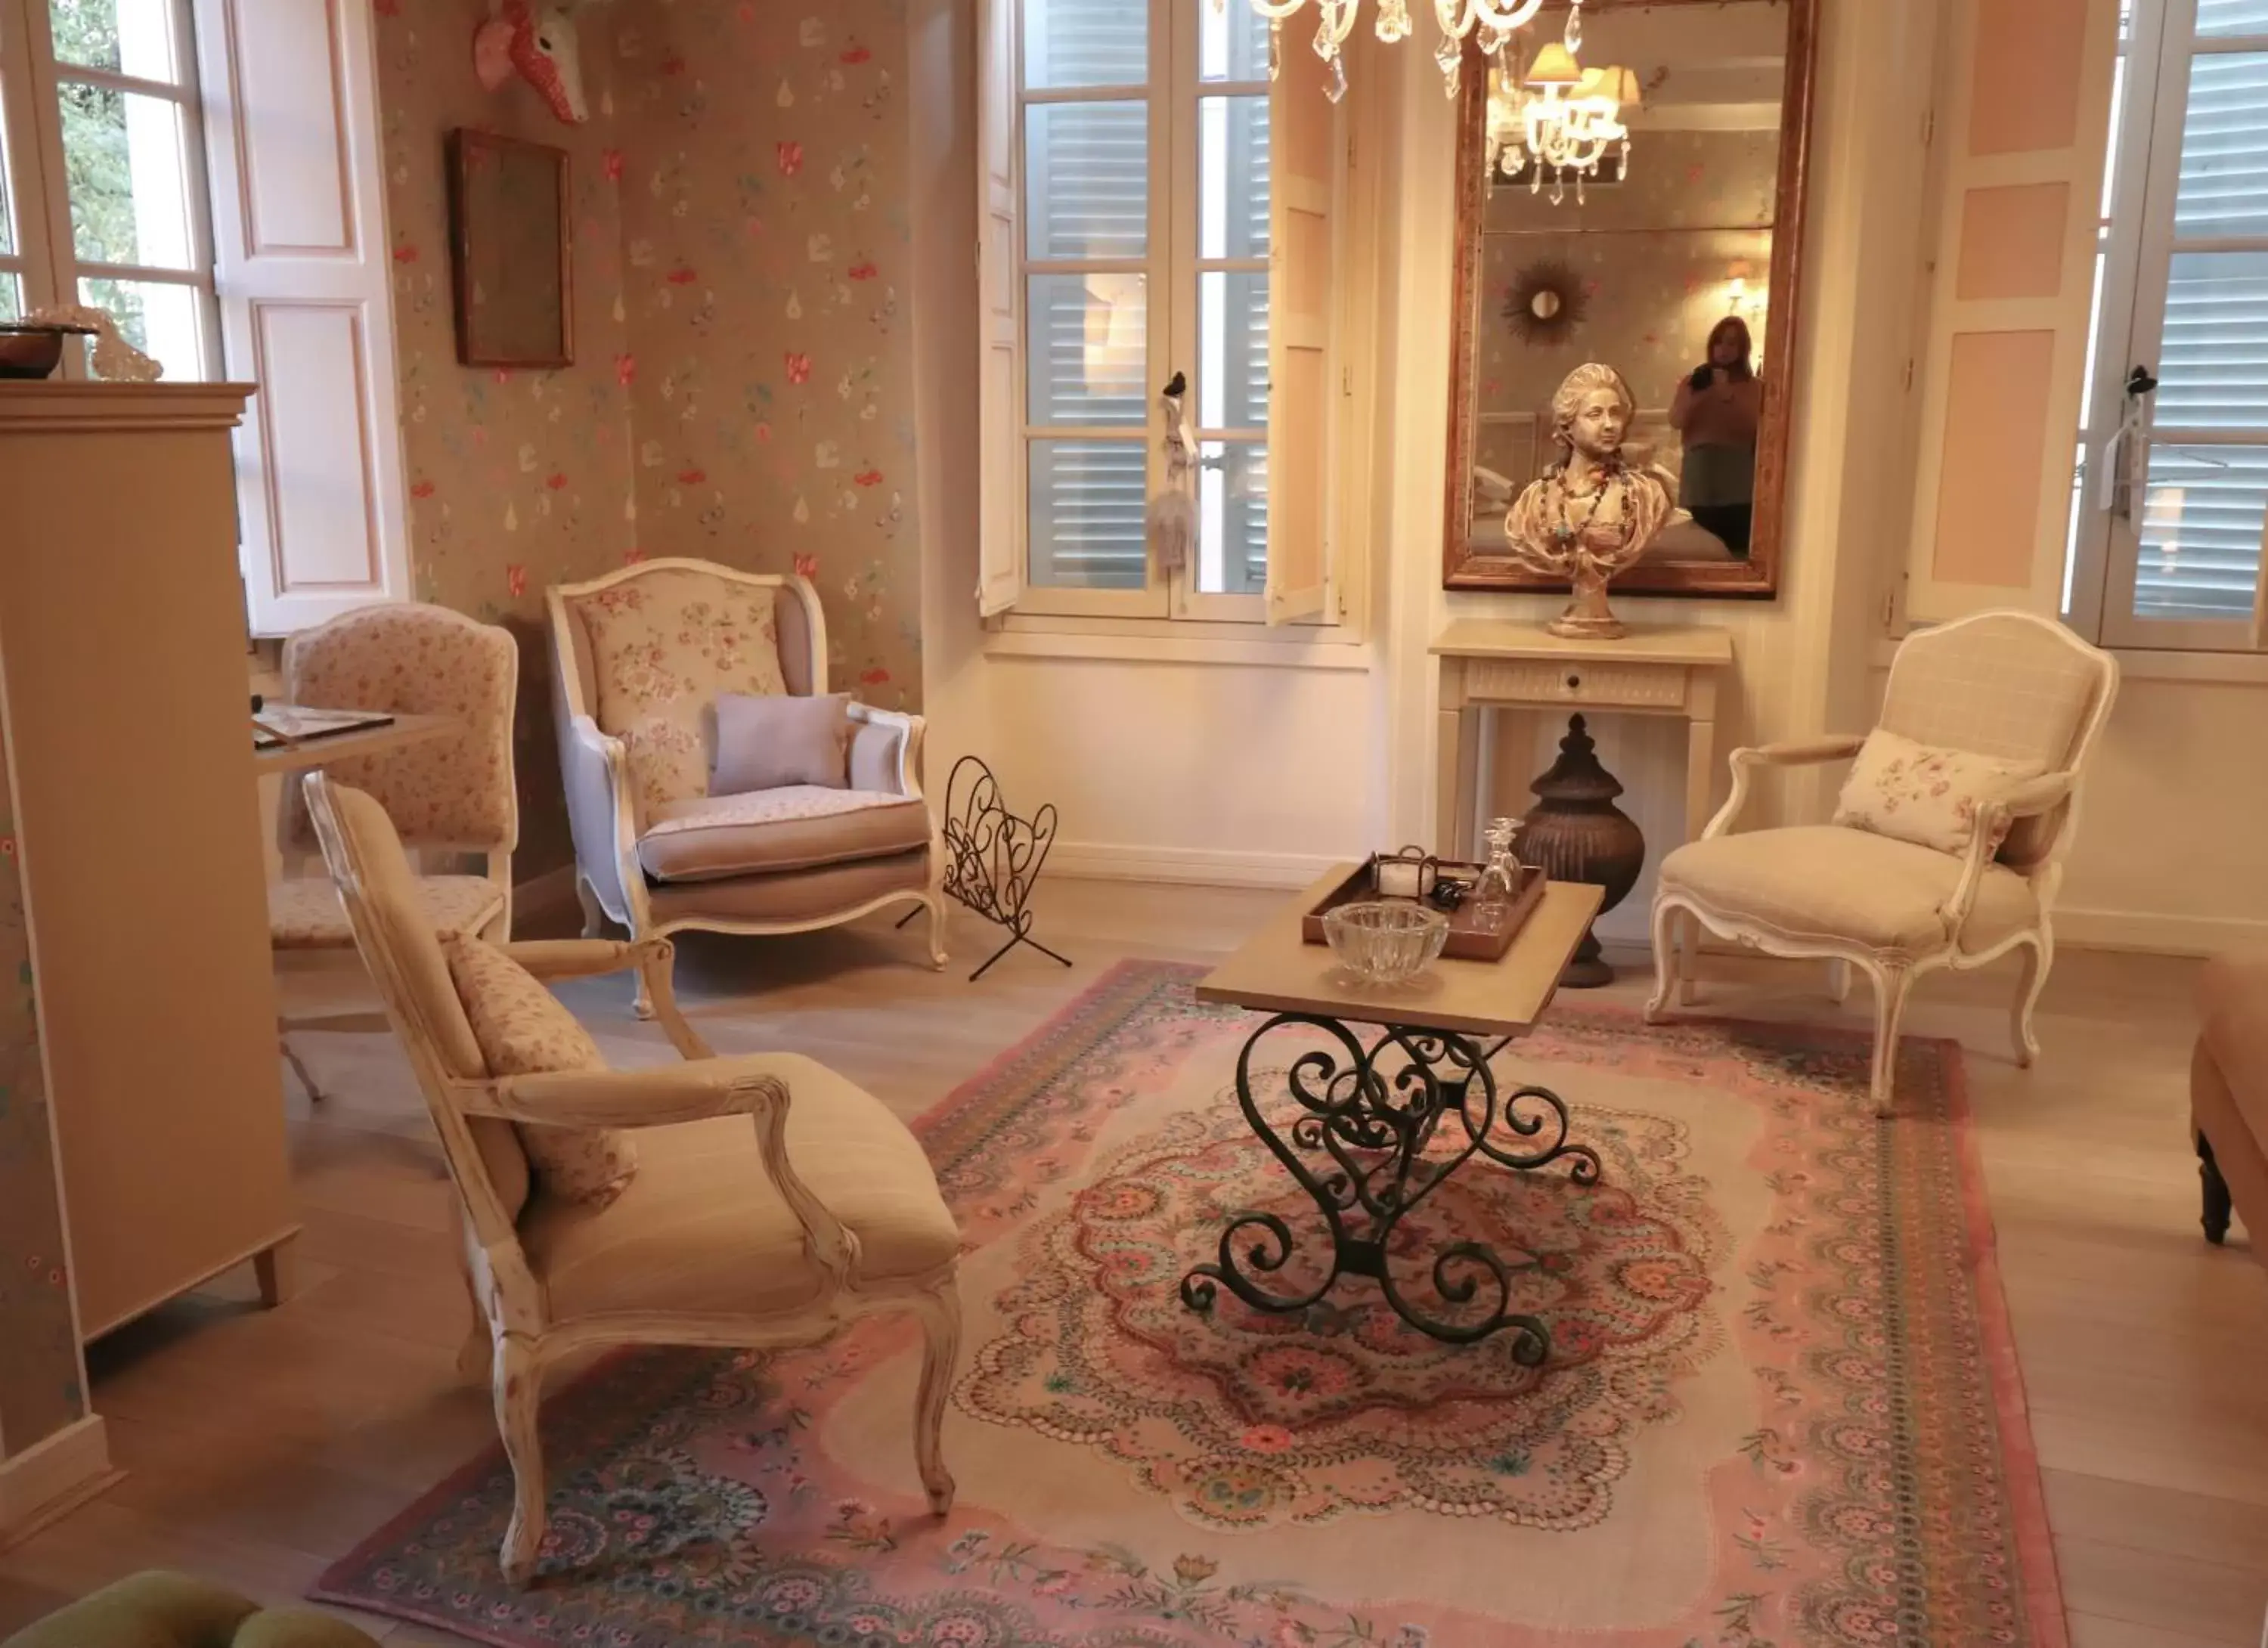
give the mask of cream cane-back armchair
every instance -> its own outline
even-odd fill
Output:
[[[924,719],[853,703],[845,788],[807,785],[713,797],[708,792],[717,698],[721,695],[822,696],[828,691],[825,620],[816,590],[802,577],[751,574],[693,559],[666,559],[635,564],[591,582],[548,590],[558,734],[587,936],[608,918],[644,938],[693,929],[739,934],[787,934],[840,924],[899,903],[928,910],[932,962],[945,966],[944,846],[921,788]]]
[[[1839,737],[1734,751],[1731,797],[1698,840],[1671,853],[1661,865],[1652,914],[1657,986],[1646,1016],[1659,1022],[1675,995],[1693,999],[1685,923],[1780,957],[1825,959],[1834,966],[1839,1000],[1852,965],[1868,974],[1877,995],[1870,1093],[1879,1112],[1890,1112],[1902,1016],[1914,981],[1933,969],[1977,969],[2020,948],[2026,953],[2011,1022],[2019,1062],[2028,1067],[2039,1054],[2032,1018],[2055,954],[2051,913],[2073,834],[2080,777],[2117,695],[2117,662],[2058,624],[2024,612],[1989,612],[1915,632],[1900,645],[1891,669],[1877,729],[1932,749],[1974,754],[2032,773],[1977,808],[1965,853],[1956,854],[1840,823],[1733,833],[1758,767],[1803,767],[1859,756],[1865,737]]]
[[[376,798],[406,844],[425,854],[477,858],[478,872],[423,873],[416,882],[421,906],[437,931],[509,938],[512,921],[512,862],[519,832],[513,743],[519,666],[519,649],[510,632],[433,604],[389,603],[357,609],[286,639],[283,660],[284,701],[303,707],[448,716],[462,724],[459,731],[409,747],[325,763],[325,771]],[[286,782],[280,794],[276,835],[286,877],[269,887],[270,943],[277,950],[345,950],[355,943],[338,892],[316,864],[318,847],[300,785]],[[284,1056],[312,1100],[323,1096],[290,1041],[288,1022],[282,1038]]]
[[[504,1077],[493,1076],[472,1000],[453,969],[462,941],[447,950],[426,917],[409,866],[385,812],[371,797],[314,774],[306,785],[313,821],[362,953],[421,1086],[464,1208],[467,1251],[499,1427],[515,1478],[515,1506],[500,1555],[504,1575],[518,1585],[532,1577],[548,1523],[538,1416],[545,1367],[588,1346],[628,1343],[770,1348],[814,1344],[865,1314],[904,1311],[920,1320],[925,1343],[914,1416],[916,1467],[930,1507],[941,1516],[954,1497],[939,1438],[959,1334],[958,1232],[918,1141],[880,1102],[813,1060],[788,1054],[714,1057],[674,1006],[667,940],[534,942],[502,946],[502,962],[556,1014],[565,1010],[532,982],[637,971],[683,1063],[629,1071],[584,1067]],[[600,1204],[561,1195],[520,1135],[525,1129],[631,1129],[636,1159],[626,1186]]]

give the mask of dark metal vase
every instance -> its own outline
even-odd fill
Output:
[[[1602,916],[1623,901],[1637,884],[1646,854],[1641,828],[1614,804],[1624,789],[1599,762],[1582,715],[1573,716],[1556,763],[1529,786],[1539,803],[1528,812],[1515,849],[1521,862],[1541,866],[1552,879],[1599,885],[1606,890]],[[1560,982],[1571,988],[1598,988],[1612,982],[1615,975],[1594,932],[1588,930]]]

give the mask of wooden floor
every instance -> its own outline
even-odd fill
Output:
[[[2183,1122],[2193,967],[2180,962],[2066,952],[2043,1004],[2044,1060],[2029,1074],[2008,1062],[2005,1003],[2014,973],[1931,981],[1911,1027],[1964,1041],[2005,1277],[2077,1648],[2175,1648],[2259,1643],[2268,1588],[2268,1281],[2237,1234],[2224,1252],[2203,1244]],[[487,1398],[451,1372],[468,1318],[450,1255],[453,1204],[406,1070],[374,1037],[308,1034],[298,1043],[334,1096],[314,1114],[294,1090],[292,1144],[306,1223],[301,1295],[278,1312],[259,1310],[247,1276],[170,1308],[94,1349],[95,1395],[126,1479],[96,1501],[0,1556],[0,1634],[100,1582],[152,1564],[188,1568],[276,1601],[296,1597],[323,1567],[493,1437]],[[962,975],[990,945],[973,923],[955,938],[962,968],[942,977],[917,964],[917,945],[885,924],[793,941],[689,943],[681,975],[689,1009],[722,1052],[792,1048],[835,1065],[909,1115],[931,1105],[1120,957],[1218,955],[1274,906],[1275,894],[1061,882],[1042,913],[1042,935],[1079,961],[1071,972],[1023,952],[972,988]],[[1803,967],[1715,959],[1703,1008],[1757,1016],[1832,1016],[1818,975]],[[571,997],[613,1052],[659,1039],[631,1019],[621,989],[598,983]],[[286,979],[295,1012],[368,1005],[353,971],[329,966]],[[452,1640],[366,1621],[391,1645]]]

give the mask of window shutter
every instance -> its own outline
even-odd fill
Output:
[[[1273,626],[1322,614],[1329,600],[1332,562],[1331,434],[1337,400],[1331,379],[1335,244],[1333,208],[1340,143],[1339,107],[1327,99],[1315,76],[1292,71],[1275,80],[1271,94],[1270,143],[1274,172],[1271,189],[1270,388],[1266,619]]]
[[[1938,136],[1948,147],[1924,379],[1918,504],[1909,560],[1908,619],[1938,622],[1994,607],[2023,606],[2051,615],[2058,610],[2073,491],[2073,432],[2080,424],[2119,0],[2072,0],[2056,28],[2034,27],[2040,8],[2023,0],[1955,0],[1954,99]]]
[[[243,565],[253,632],[281,635],[372,602],[408,599],[410,588],[405,490],[397,420],[390,252],[385,222],[371,0],[195,0],[214,216],[215,276],[229,372],[258,385],[236,443]]]
[[[1020,359],[1023,317],[1019,188],[1017,4],[1014,0],[979,0],[979,44],[983,57],[978,109],[980,343],[980,539],[978,604],[981,615],[991,617],[1014,607],[1024,592],[1027,527]]]

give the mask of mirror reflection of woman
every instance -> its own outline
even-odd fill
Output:
[[[1737,558],[1749,556],[1753,526],[1757,438],[1763,407],[1763,385],[1752,364],[1753,345],[1749,326],[1739,315],[1728,315],[1709,335],[1706,360],[1676,388],[1668,416],[1683,440],[1683,456],[1679,501],[1697,524],[1720,539]]]

